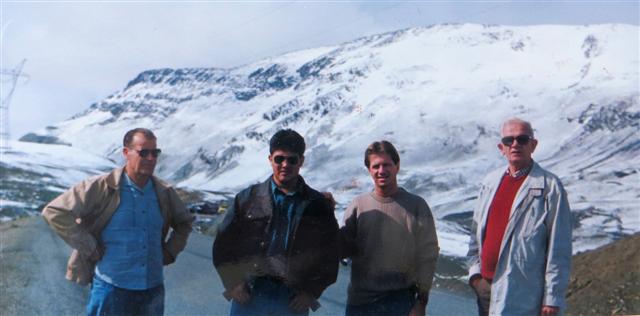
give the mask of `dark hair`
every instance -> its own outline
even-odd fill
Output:
[[[364,163],[367,168],[369,168],[370,164],[369,156],[373,154],[388,154],[397,166],[400,161],[399,155],[395,147],[388,141],[383,140],[381,141],[376,141],[369,145],[365,151],[364,159]]]
[[[123,139],[123,145],[124,147],[128,147],[131,143],[135,134],[138,133],[144,134],[145,138],[152,140],[156,140],[156,137],[152,131],[148,129],[144,128],[134,128],[136,129],[129,130],[125,135]]]
[[[269,142],[270,148],[270,154],[277,150],[283,150],[293,152],[300,156],[304,155],[306,145],[303,137],[295,131],[291,129],[283,129],[285,130],[280,130],[273,135]]]

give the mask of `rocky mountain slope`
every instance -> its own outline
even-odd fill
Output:
[[[45,204],[72,185],[86,178],[105,172],[115,166],[113,161],[97,155],[88,153],[80,149],[62,145],[51,145],[22,142],[10,142],[11,149],[0,152],[0,173],[2,180],[0,184],[0,222],[8,221],[17,218],[37,214]]]
[[[67,144],[119,162],[122,134],[134,126],[146,126],[156,131],[164,154],[157,169],[160,175],[188,188],[230,192],[268,177],[267,140],[278,128],[294,128],[305,136],[308,146],[303,175],[316,188],[333,192],[341,207],[355,195],[372,187],[362,163],[362,152],[372,140],[390,139],[401,152],[401,185],[423,196],[435,212],[442,253],[456,257],[465,256],[471,213],[480,179],[491,169],[505,165],[496,148],[500,121],[515,115],[533,122],[540,143],[534,158],[564,179],[575,214],[575,251],[591,249],[639,230],[640,164],[640,123],[638,26],[608,24],[588,26],[535,26],[439,25],[397,31],[358,39],[344,44],[289,53],[231,69],[206,68],[146,70],[129,82],[126,87],[69,119],[24,136],[23,141]]]
[[[567,298],[568,309],[566,314],[573,315],[635,315],[640,314],[640,234],[636,234],[603,247],[574,256],[572,266],[572,273]]]

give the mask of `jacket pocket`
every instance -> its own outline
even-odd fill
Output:
[[[524,218],[523,218],[519,236],[526,239],[534,238],[541,233],[546,233],[546,227],[545,220],[547,213],[544,206],[544,198],[542,194],[534,193],[530,190],[530,203],[528,203],[527,208],[523,213]]]

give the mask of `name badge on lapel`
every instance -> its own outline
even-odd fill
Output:
[[[534,188],[530,189],[530,194],[535,197],[542,196],[542,194],[543,190],[539,188]]]

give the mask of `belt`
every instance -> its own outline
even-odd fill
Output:
[[[255,279],[260,279],[274,283],[285,283],[285,279],[281,277],[267,275],[263,276],[260,276]]]

